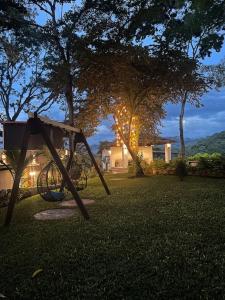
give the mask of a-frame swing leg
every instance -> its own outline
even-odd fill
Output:
[[[94,157],[91,151],[89,144],[88,144],[86,139],[83,133],[81,133],[82,142],[83,142],[93,163],[96,170],[103,185],[107,194],[109,195],[111,194],[108,187],[106,182],[102,174]]]
[[[21,179],[24,167],[24,163],[26,156],[27,151],[30,132],[29,124],[27,123],[22,142],[21,149],[17,165],[17,169],[16,171],[12,189],[10,198],[9,202],[6,216],[4,225],[7,226],[10,224],[12,217],[15,204],[18,197],[19,188],[20,180]]]
[[[68,173],[61,160],[50,139],[45,129],[40,122],[39,124],[40,128],[40,133],[41,133],[46,144],[58,168],[62,175],[63,179],[63,180],[72,194],[81,212],[85,219],[89,219],[89,215],[79,195],[70,178]]]

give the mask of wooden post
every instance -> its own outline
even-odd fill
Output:
[[[30,134],[30,124],[28,119],[22,142],[20,154],[19,156],[17,168],[11,194],[9,202],[6,216],[4,225],[7,226],[10,224],[12,217],[14,208],[16,201],[18,198],[19,186],[23,171],[24,167],[24,163],[26,156],[28,145]]]
[[[72,182],[67,171],[62,162],[50,139],[45,129],[42,125],[42,122],[38,119],[39,120],[40,132],[41,133],[46,144],[54,160],[62,175],[64,183],[65,182],[66,183],[68,188],[72,194],[81,212],[85,219],[89,219],[89,215],[81,199]]]
[[[111,194],[108,187],[102,174],[94,157],[89,146],[85,137],[83,133],[81,132],[82,141],[86,147],[86,148],[91,159],[99,176],[102,183],[104,187],[107,194],[109,195]]]

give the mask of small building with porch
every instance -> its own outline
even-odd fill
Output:
[[[127,173],[129,164],[132,160],[131,156],[125,144],[121,146],[117,146],[113,144],[109,149],[103,149],[101,154],[102,164],[102,169],[105,171],[110,171],[114,173]],[[168,138],[156,137],[151,139],[148,143],[143,144],[139,143],[138,152],[142,157],[145,162],[149,164],[155,159],[154,154],[154,147],[156,148],[158,146],[163,147],[163,157],[165,162],[169,163],[172,157],[172,145],[175,141]]]

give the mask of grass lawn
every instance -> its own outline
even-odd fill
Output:
[[[58,221],[35,221],[32,214],[44,209],[57,206],[54,204],[45,202],[38,197],[33,197],[20,202],[16,207],[13,221],[10,228],[0,227],[0,292],[10,299],[162,299],[225,299],[225,180],[219,179],[189,177],[183,182],[172,176],[160,176],[138,179],[127,179],[125,175],[110,176],[106,177],[112,192],[112,196],[106,196],[97,179],[92,179],[87,189],[81,193],[82,197],[96,199],[96,204],[87,207],[91,217],[91,221],[84,221],[77,210],[75,217]],[[42,268],[43,272],[32,278],[33,271]],[[0,221],[2,222],[6,209],[0,209]]]

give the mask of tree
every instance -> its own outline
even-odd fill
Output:
[[[27,10],[24,5],[24,1],[23,0],[19,1],[15,0],[1,0],[0,3],[0,29],[3,30],[10,30],[12,29],[18,32],[21,28],[21,27],[25,27],[24,24],[27,23],[27,19],[29,15]]]
[[[88,102],[85,98],[85,94],[82,95],[77,92],[76,79],[79,72],[79,66],[77,62],[77,58],[82,51],[84,42],[82,35],[82,19],[89,9],[89,5],[85,2],[78,7],[75,2],[74,5],[68,5],[68,9],[63,11],[63,2],[68,4],[74,1],[48,0],[44,1],[34,1],[39,10],[47,16],[47,22],[42,27],[43,45],[47,51],[45,62],[45,68],[48,74],[48,80],[47,85],[53,93],[57,93],[63,107],[66,102],[66,122],[73,126],[75,126],[83,128],[86,135],[92,135],[99,121],[99,119],[97,107]],[[72,158],[73,146],[73,141],[72,136],[69,138],[70,152]],[[61,12],[59,17],[60,10]]]
[[[150,1],[144,1],[130,0],[128,6],[132,12],[124,30],[124,35],[129,39],[135,38],[136,42],[144,42],[151,48],[157,46],[166,52],[171,49],[182,51],[197,63],[201,63],[200,59],[211,55],[212,50],[220,51],[222,45],[224,40],[225,2],[220,0],[210,1],[187,0],[177,1],[173,1],[169,0],[163,1],[154,0]],[[181,156],[185,156],[185,147],[184,138],[183,121],[186,103],[189,102],[197,106],[200,104],[199,97],[195,100],[195,91],[198,96],[202,93],[202,86],[200,86],[200,90],[196,92],[196,84],[194,84],[194,95],[184,88],[182,97],[180,96],[181,107],[180,118],[179,122],[180,126]]]
[[[109,150],[112,145],[113,147],[113,143],[112,141],[104,140],[105,141],[101,141],[98,146],[98,150],[97,154],[101,154],[104,149],[105,149]]]
[[[38,46],[31,46],[27,47],[27,45],[22,43],[11,31],[6,34],[2,33],[0,36],[0,105],[2,110],[1,115],[1,119],[4,119],[14,121],[18,118],[22,111],[35,110],[40,113],[49,109],[55,99],[54,95],[47,89],[42,86],[42,82],[44,79],[43,65]]]
[[[181,158],[185,158],[185,152],[184,129],[184,117],[186,104],[189,103],[197,108],[201,106],[201,97],[207,90],[210,86],[210,81],[207,77],[202,74],[198,65],[195,60],[191,60],[186,63],[188,64],[183,65],[183,75],[177,78],[177,83],[179,87],[174,96],[171,100],[173,103],[181,103],[181,108],[179,118],[180,145],[180,154]]]
[[[225,59],[223,59],[219,64],[215,65],[205,66],[204,68],[204,72],[206,72],[209,79],[212,83],[213,87],[214,87],[217,89],[221,88],[225,86]]]
[[[178,52],[170,52],[171,56],[149,55],[148,50],[138,47],[130,47],[121,47],[120,51],[110,48],[106,51],[101,49],[97,52],[97,50],[87,55],[86,62],[80,63],[81,67],[80,76],[78,84],[81,91],[87,91],[90,101],[99,101],[99,105],[106,114],[113,114],[115,121],[115,130],[121,140],[126,146],[136,166],[137,171],[136,176],[143,176],[144,174],[140,162],[138,152],[138,147],[140,132],[145,133],[148,137],[153,135],[156,131],[161,118],[164,116],[163,104],[177,94],[181,88],[178,78],[184,76],[183,69],[184,64],[190,63],[189,59],[184,57]]]
[[[173,48],[175,47],[181,49],[198,64],[200,64],[200,59],[210,56],[213,50],[219,52],[223,44],[225,30],[224,26],[225,18],[225,5],[224,1],[217,0],[215,1],[184,1],[180,7],[174,2],[174,7],[171,7],[170,12],[170,16],[165,23],[166,27],[163,37],[166,39],[166,45]],[[184,127],[184,116],[186,103],[188,102],[198,107],[200,106],[200,96],[206,91],[210,83],[205,81],[205,86],[203,86],[203,82],[199,85],[192,81],[192,87],[189,81],[188,83],[188,87],[185,88],[185,81],[184,84],[183,92],[180,98],[181,108],[179,119],[180,139],[180,154],[183,159],[185,156]],[[184,11],[183,15],[181,12],[182,8]]]

